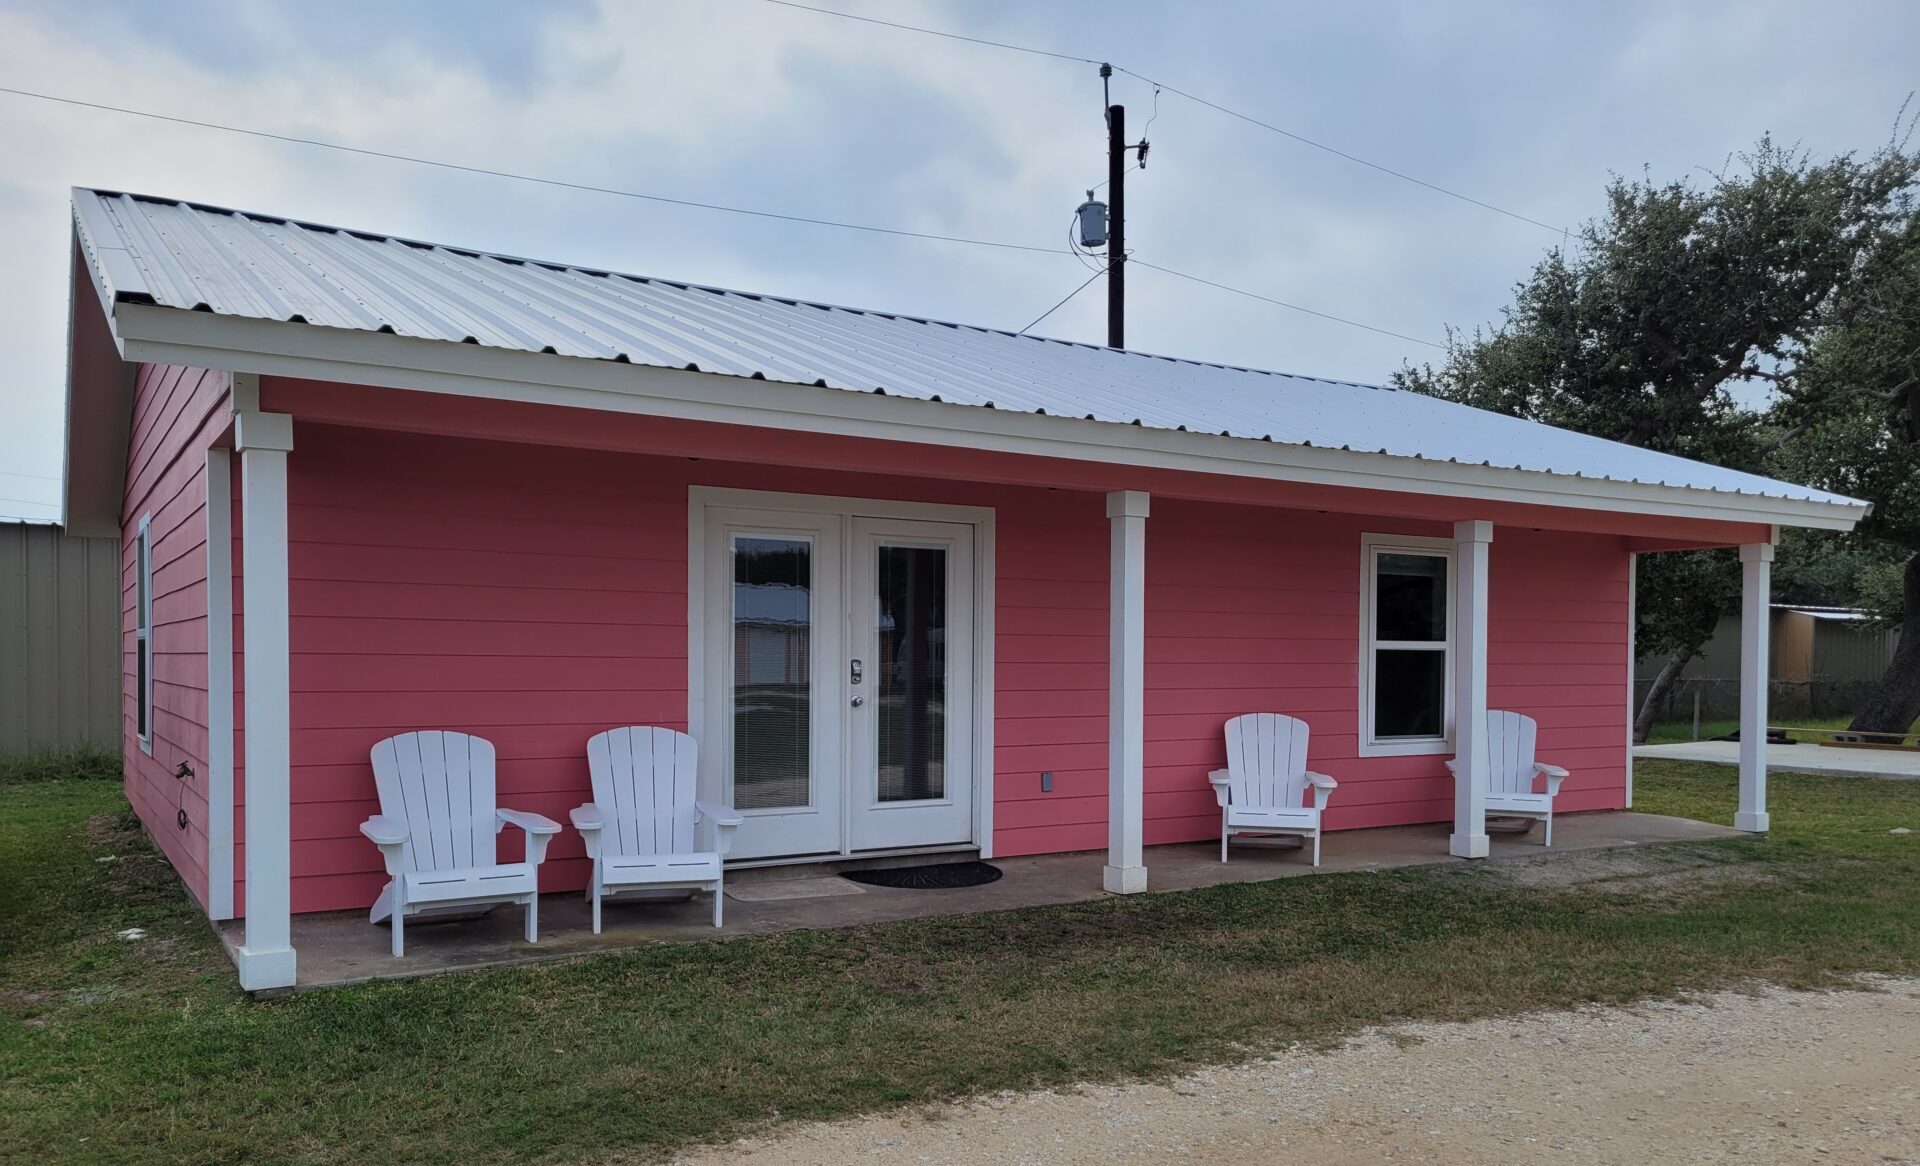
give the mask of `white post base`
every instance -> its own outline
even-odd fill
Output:
[[[1108,893],[1119,894],[1132,894],[1145,892],[1148,888],[1148,869],[1143,866],[1119,867],[1107,864],[1103,869],[1103,887]]]
[[[1464,834],[1454,833],[1449,836],[1449,853],[1453,856],[1463,858],[1487,858],[1490,853],[1490,845],[1489,836],[1485,834]]]
[[[1756,833],[1766,833],[1769,829],[1769,823],[1770,815],[1766,812],[1738,812],[1735,816],[1735,829]]]
[[[295,986],[296,952],[290,946],[266,951],[253,951],[243,946],[235,951],[234,956],[242,988],[248,992]]]

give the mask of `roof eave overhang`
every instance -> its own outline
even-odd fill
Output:
[[[1851,529],[1869,510],[1867,503],[1793,499],[1289,444],[946,403],[902,396],[520,351],[153,306],[124,300],[114,305],[114,329],[128,361],[183,364],[234,371],[760,427],[1274,480],[1683,518],[1841,530]]]

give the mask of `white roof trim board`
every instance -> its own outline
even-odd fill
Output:
[[[1140,430],[1224,438],[1347,455],[1441,463],[1425,473],[1446,478],[1452,466],[1519,472],[1568,496],[1602,495],[1564,504],[1847,528],[1866,513],[1866,504],[1838,495],[1629,446],[1390,388],[1197,362],[922,319],[493,254],[165,199],[76,188],[73,195],[76,234],[123,351],[133,359],[122,320],[151,304],[184,329],[193,318],[305,325],[314,337],[388,336],[885,396],[1094,423],[1067,457],[1151,442]],[[1470,483],[1447,492],[1473,495]]]

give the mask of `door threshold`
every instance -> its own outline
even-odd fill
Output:
[[[972,843],[953,844],[860,851],[850,854],[829,854],[753,859],[726,862],[726,873],[768,872],[758,877],[807,877],[816,873],[833,874],[841,871],[861,869],[880,861],[907,858],[938,858],[959,854],[978,855],[979,847]]]

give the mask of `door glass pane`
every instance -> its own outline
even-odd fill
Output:
[[[1403,737],[1437,738],[1442,735],[1444,719],[1446,652],[1438,649],[1382,649],[1375,652],[1374,687],[1375,739]]]
[[[880,546],[878,553],[877,667],[875,687],[879,802],[935,799],[945,797],[945,748],[947,597],[947,551],[941,548]]]
[[[807,806],[810,802],[811,543],[808,539],[738,536],[733,539],[733,804],[739,810]]]
[[[1446,585],[1447,559],[1441,556],[1389,553],[1377,555],[1375,570],[1376,639],[1383,641],[1443,642],[1446,634]]]

